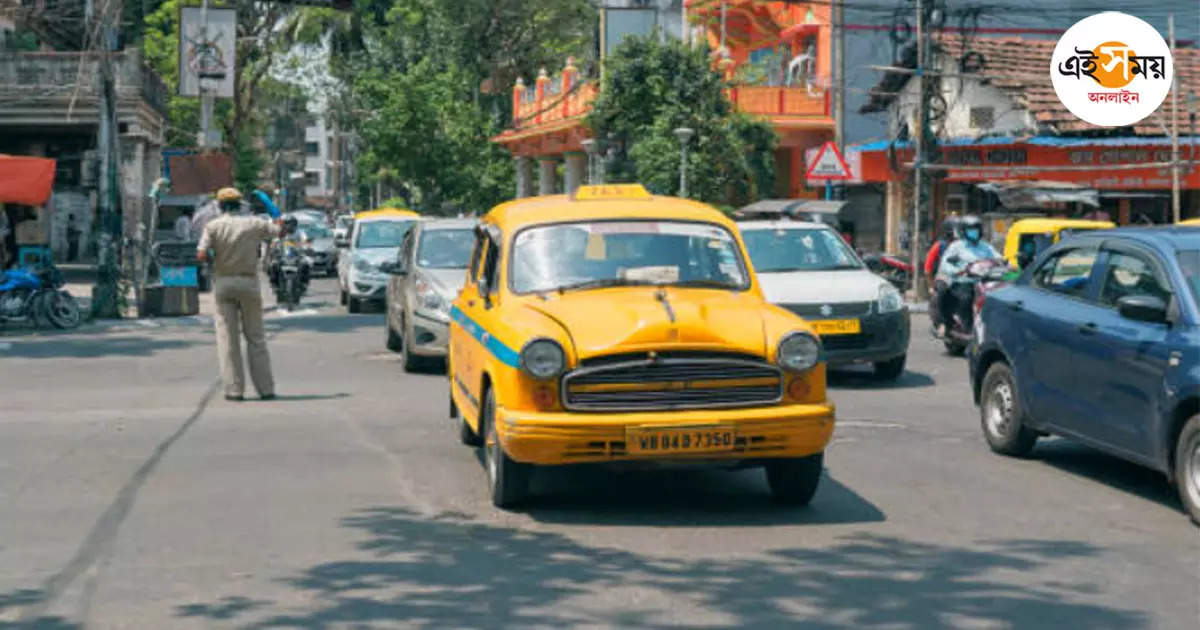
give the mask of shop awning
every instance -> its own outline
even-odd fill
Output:
[[[50,198],[55,177],[56,163],[54,159],[20,156],[15,156],[0,154],[0,203],[7,203],[37,206],[45,204]]]
[[[1044,207],[1057,203],[1080,203],[1094,207],[1099,207],[1099,195],[1096,189],[1065,182],[1038,180],[1025,181],[1019,180],[993,181],[978,183],[977,187],[982,190],[995,193],[1003,206],[1010,208]]]

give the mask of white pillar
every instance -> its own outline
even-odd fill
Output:
[[[571,152],[565,154],[565,172],[564,191],[569,194],[572,193],[585,182],[587,167],[587,154],[580,152]]]
[[[516,198],[522,198],[532,196],[532,180],[533,176],[532,169],[532,161],[527,157],[518,156],[514,158],[516,174]]]
[[[539,165],[538,192],[539,195],[551,195],[555,193],[557,163],[557,159],[551,158],[542,158],[538,160]]]

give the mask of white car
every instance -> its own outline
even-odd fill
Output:
[[[903,375],[910,336],[910,314],[899,291],[885,279],[871,272],[833,228],[824,223],[781,220],[739,222],[745,244],[767,300],[809,320],[820,336],[827,364],[833,366],[870,362],[879,378],[891,380]]]
[[[354,220],[353,215],[347,214],[343,214],[337,216],[334,222],[333,233],[335,241],[348,241],[350,233]]]
[[[385,263],[395,260],[400,246],[409,230],[420,219],[419,215],[408,211],[381,210],[362,213],[356,216],[346,249],[338,254],[338,269],[341,303],[345,305],[350,313],[360,313],[364,302],[384,303],[389,275],[380,267]]]

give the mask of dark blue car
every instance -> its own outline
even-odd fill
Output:
[[[970,350],[971,380],[985,438],[994,452],[1019,456],[1029,454],[1039,436],[1058,434],[1165,473],[1176,484],[1186,510],[1200,524],[1200,227],[1129,228],[1085,233],[1064,241],[1043,253],[1013,285],[988,293],[976,320],[974,341]]]

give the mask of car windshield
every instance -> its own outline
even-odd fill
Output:
[[[812,228],[758,228],[743,230],[743,238],[756,271],[762,273],[796,271],[821,271],[861,269],[863,265],[839,234],[830,229]]]
[[[749,277],[736,241],[728,230],[716,224],[693,222],[639,220],[582,222],[535,227],[520,231],[514,239],[511,261],[511,286],[515,293],[538,292],[608,286],[650,285],[690,286],[740,290],[749,287]]]
[[[384,248],[394,248],[400,245],[404,237],[412,226],[415,221],[384,220],[380,221],[371,221],[361,224],[354,246],[359,249]]]
[[[1194,300],[1200,304],[1200,250],[1185,250],[1178,253],[1178,260]]]
[[[323,238],[332,238],[332,231],[325,226],[317,224],[309,223],[307,224],[302,224],[298,227],[305,235],[307,240],[313,240]]]
[[[474,231],[468,227],[459,229],[434,229],[421,231],[417,254],[417,266],[425,268],[444,269],[467,268],[475,240]]]

